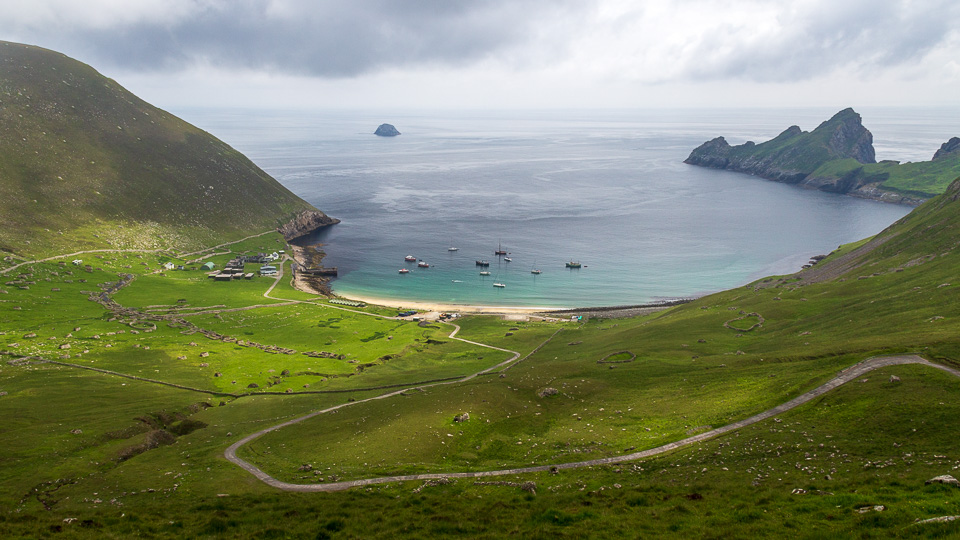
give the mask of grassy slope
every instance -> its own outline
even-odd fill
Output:
[[[836,160],[825,163],[812,172],[813,177],[833,177],[842,178],[852,174],[870,183],[877,182],[883,190],[896,192],[910,197],[929,198],[944,192],[948,185],[960,175],[960,154],[954,154],[935,161],[910,162],[900,164],[893,162],[882,162],[874,164],[861,164],[852,159]]]
[[[912,528],[913,519],[960,514],[960,490],[923,485],[923,480],[960,466],[955,444],[958,381],[921,367],[888,368],[782,417],[670,455],[626,465],[508,479],[537,481],[536,496],[508,486],[477,486],[466,480],[411,493],[417,484],[384,485],[342,494],[279,494],[221,459],[222,449],[236,437],[310,411],[378,393],[361,388],[468,373],[508,355],[450,341],[444,330],[363,317],[313,303],[191,317],[196,325],[229,335],[308,351],[336,348],[345,360],[269,354],[159,325],[156,331],[134,334],[79,292],[115,279],[117,272],[154,270],[164,258],[149,254],[116,254],[99,259],[92,273],[54,262],[29,266],[29,289],[3,285],[1,350],[54,357],[70,352],[70,361],[220,392],[243,392],[250,381],[280,395],[231,399],[51,365],[0,365],[0,413],[16,421],[4,423],[3,482],[0,531],[29,537],[55,528],[84,533],[191,535],[431,536],[457,534],[494,537],[508,531],[525,536],[621,536],[625,535],[778,536],[792,528],[810,537],[958,533],[957,524]],[[960,304],[955,281],[960,233],[956,184],[943,196],[923,206],[868,243],[844,249],[799,276],[774,277],[644,318],[555,325],[472,318],[462,321],[463,337],[528,353],[560,327],[564,330],[538,353],[505,374],[356,406],[270,434],[242,450],[242,454],[279,478],[308,482],[331,476],[354,478],[401,472],[483,469],[607,456],[677,440],[708,425],[719,426],[784,401],[830,378],[839,369],[872,354],[913,351],[954,364],[960,356]],[[216,283],[188,271],[141,277],[115,297],[131,307],[167,304],[250,306],[268,281]],[[123,462],[116,457],[147,440],[161,413],[174,416],[165,428],[176,429],[178,412],[207,426]],[[802,279],[852,256],[856,264],[826,280]],[[634,362],[609,366],[596,361],[624,349],[638,355]],[[311,389],[356,389],[346,394],[283,395],[308,383]],[[753,324],[752,311],[763,315],[764,325],[751,331],[730,330],[723,323]],[[541,399],[536,392],[549,385],[561,392]],[[885,505],[884,512],[858,513],[866,505]],[[471,421],[454,425],[452,417],[470,411]],[[238,247],[256,250],[268,237]],[[899,385],[886,382],[892,373],[904,379]],[[352,360],[375,365],[358,371]]]
[[[279,184],[241,154],[205,132],[145,102],[86,65],[50,50],[0,41],[0,248],[20,254],[53,253],[92,247],[137,247],[137,243],[158,247],[188,247],[272,229],[298,211],[313,208]]]

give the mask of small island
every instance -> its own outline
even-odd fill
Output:
[[[374,134],[378,136],[387,137],[392,137],[397,136],[401,134],[392,124],[384,123],[379,126],[376,130]]]

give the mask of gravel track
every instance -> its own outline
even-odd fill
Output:
[[[485,471],[450,473],[432,473],[378,477],[356,480],[314,484],[296,484],[280,481],[235,455],[239,448],[265,434],[338,409],[374,400],[390,398],[406,391],[401,390],[354,402],[350,402],[318,411],[259,431],[247,436],[228,447],[224,454],[227,460],[239,466],[265,483],[280,490],[296,492],[332,492],[381,483],[449,478],[475,478],[560,470],[612,464],[642,459],[662,454],[719,436],[773,417],[810,401],[873,370],[894,365],[919,364],[942,370],[960,378],[960,370],[933,363],[916,355],[902,355],[869,358],[842,371],[834,378],[820,386],[782,404],[748,418],[696,435],[651,449],[618,456],[577,462],[551,464],[529,467]],[[486,372],[511,362],[520,355],[516,354],[513,358],[492,368],[487,368]],[[484,372],[480,372],[459,380],[448,384],[469,380]],[[454,337],[459,327],[449,336]],[[436,385],[425,385],[421,388]]]

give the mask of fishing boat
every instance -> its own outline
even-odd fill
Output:
[[[451,246],[452,247],[448,247],[448,251],[450,252],[454,252],[460,250],[458,249],[460,248]]]
[[[404,268],[400,268],[398,272],[400,274],[406,274],[410,272],[409,269]]]
[[[483,260],[476,260],[476,266],[486,267],[490,266],[490,265],[489,261]]]
[[[571,261],[566,263],[566,267],[569,268],[581,268],[581,264],[582,263],[578,262]]]
[[[493,283],[493,286],[499,288],[505,288],[506,286],[505,284],[497,282]]]
[[[538,275],[542,273],[542,270],[538,269],[532,269],[531,271],[531,275],[532,274]]]
[[[482,271],[478,274],[482,276],[488,276],[492,274],[488,271]]]
[[[408,255],[403,259],[407,262],[416,262],[417,260],[416,256]]]
[[[429,268],[430,266],[426,261],[422,261],[422,260],[418,262],[418,267],[423,268]]]
[[[508,257],[504,257],[503,261],[504,260],[506,262],[512,262],[512,258]]]
[[[496,251],[495,250],[495,255],[499,256],[506,255],[507,255],[507,251],[503,250],[501,245],[498,241],[498,247]]]

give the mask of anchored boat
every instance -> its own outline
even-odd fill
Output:
[[[496,281],[493,285],[494,287],[501,288],[505,288],[506,286],[505,284],[497,282]]]
[[[404,268],[400,268],[398,272],[400,274],[405,274],[409,273],[409,269]]]
[[[418,262],[418,267],[423,268],[429,268],[430,266],[426,261],[422,261],[422,260]]]
[[[486,267],[490,266],[490,265],[489,261],[483,260],[476,260],[476,266]]]
[[[407,262],[416,262],[417,260],[416,256],[408,255],[403,259]]]
[[[580,262],[577,262],[571,261],[566,263],[566,267],[569,268],[581,268],[582,266]]]

